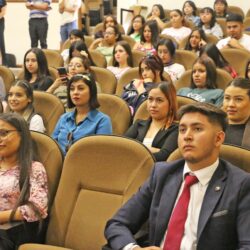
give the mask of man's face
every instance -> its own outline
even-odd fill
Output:
[[[181,152],[189,167],[193,170],[197,170],[208,166],[212,164],[217,159],[219,151],[220,146],[224,140],[224,133],[221,129],[219,125],[213,124],[209,121],[207,117],[200,113],[197,112],[193,113],[187,113],[183,115],[181,119],[179,124],[179,128],[178,145]]]
[[[227,22],[227,35],[238,40],[242,37],[243,31],[243,24],[239,22],[232,21],[228,21],[230,22]]]

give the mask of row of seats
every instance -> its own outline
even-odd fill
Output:
[[[103,233],[106,222],[137,190],[141,184],[145,182],[151,171],[154,164],[154,160],[150,151],[142,144],[134,140],[119,136],[103,135],[89,136],[81,139],[72,146],[66,156],[63,163],[61,152],[57,144],[49,137],[37,132],[32,132],[32,137],[36,143],[41,161],[45,166],[48,176],[50,191],[50,205],[51,209],[48,227],[46,235],[45,245],[31,244],[22,245],[18,250],[61,250],[65,249],[86,250],[95,250],[100,249],[105,243],[105,239]],[[239,147],[228,145],[222,145],[220,152],[220,157],[233,163],[248,172],[250,172],[250,151]],[[168,161],[179,159],[181,156],[177,150],[170,155]]]

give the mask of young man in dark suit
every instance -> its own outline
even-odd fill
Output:
[[[106,225],[105,235],[112,249],[133,250],[141,249],[154,250],[173,250],[177,249],[186,250],[221,250],[250,249],[250,175],[224,160],[218,158],[221,144],[224,140],[227,121],[225,113],[213,105],[204,103],[196,103],[181,107],[179,114],[179,130],[178,145],[184,159],[168,163],[157,163],[149,179],[132,198],[128,201]],[[147,219],[149,223],[148,238],[146,247],[139,246],[133,236]],[[197,180],[190,187],[186,186],[188,177]]]

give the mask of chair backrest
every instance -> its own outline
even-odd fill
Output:
[[[235,13],[241,15],[243,18],[244,20],[245,15],[243,10],[241,10],[243,9],[237,6],[228,5],[227,10],[229,13]]]
[[[0,64],[0,75],[3,79],[5,87],[6,92],[7,94],[11,86],[14,82],[15,81],[15,77],[12,71],[8,68],[4,66],[1,66]]]
[[[248,9],[248,10],[245,17],[246,18],[250,17],[250,9]]]
[[[223,89],[224,90],[229,82],[233,79],[229,73],[224,70],[218,68],[216,69],[217,73],[217,76],[216,83],[219,89]],[[181,88],[186,87],[190,87],[191,82],[191,78],[192,70],[190,70],[192,69],[188,70],[184,73],[182,75],[179,79],[175,81],[175,86],[176,90],[179,90]]]
[[[101,89],[102,94],[103,93],[110,94],[114,94],[116,89],[117,81],[115,75],[110,71],[104,68],[94,67],[96,66],[91,66],[90,68],[90,72],[93,74],[94,78],[98,83]]]
[[[0,113],[3,113],[3,109],[4,110],[2,102],[0,102]]]
[[[224,18],[216,18],[216,22],[221,26],[223,33],[223,37],[226,37],[227,35],[227,28],[225,27],[227,27],[226,23],[226,19]]]
[[[248,29],[249,31],[250,27],[250,16],[248,17],[246,17],[243,22],[244,29]]]
[[[98,93],[98,100],[100,104],[99,110],[104,113],[108,115],[111,119],[112,124],[113,134],[118,135],[122,135],[126,132],[129,127],[131,123],[131,113],[127,103],[121,98],[117,96],[113,95],[100,93],[99,95]]]
[[[220,149],[220,158],[222,158],[230,162],[236,166],[250,173],[250,150],[233,145],[229,145],[223,144]],[[182,158],[182,156],[179,149],[177,149],[172,153],[171,153],[167,160],[167,162],[176,160]]]
[[[145,120],[149,118],[149,114],[147,110],[147,101],[145,100],[138,108],[135,113],[134,116],[133,121],[135,121],[139,119]],[[177,102],[178,108],[179,108],[187,104],[191,104],[197,102],[197,101],[191,98],[182,96],[177,96]]]
[[[64,63],[63,59],[61,55],[58,51],[47,49],[43,49],[43,51],[45,54],[48,64],[48,66],[56,68],[58,67],[62,67],[64,64]]]
[[[94,40],[95,39],[91,36],[84,35],[86,36],[84,36],[85,42],[87,47],[89,48],[89,47],[92,43]]]
[[[90,55],[93,61],[96,66],[102,68],[106,68],[107,66],[107,62],[105,56],[98,51],[96,50],[89,50]]]
[[[34,91],[34,102],[33,104],[36,112],[42,116],[46,130],[47,135],[51,135],[53,132],[57,122],[60,117],[64,112],[64,107],[62,103],[59,98],[58,98],[52,94],[46,92],[40,91]]]
[[[134,79],[139,78],[140,78],[139,75],[139,68],[137,67],[129,69],[120,77],[120,79],[118,81],[116,90],[115,94],[119,96],[121,96],[122,95],[124,86],[125,86]]]
[[[146,147],[134,140],[117,136],[97,135],[83,138],[77,141],[69,150],[65,158],[62,174],[52,210],[47,233],[46,244],[55,245],[77,250],[94,250],[99,249],[106,243],[103,233],[106,222],[137,190],[149,175],[154,163],[152,155]]]
[[[175,63],[178,63],[183,65],[186,70],[189,69],[191,69],[194,62],[197,58],[197,55],[191,51],[185,50],[176,50],[176,52],[173,59]]]
[[[235,69],[239,76],[244,77],[245,77],[245,71],[248,60],[249,62],[250,56],[250,52],[246,50],[241,49],[237,49],[230,48],[226,49],[221,49],[221,52],[230,65]]]
[[[176,49],[177,48],[178,50],[179,46],[179,42],[173,37],[169,35],[164,34],[160,34],[159,37],[161,39],[170,39],[174,44]]]
[[[34,142],[34,144],[36,151],[38,155],[38,159],[45,167],[48,179],[49,195],[49,208],[50,208],[53,202],[56,192],[61,174],[63,163],[63,155],[58,144],[49,136],[38,132],[32,131],[31,130],[31,135]]]
[[[127,35],[122,35],[122,40],[126,41],[130,46],[131,48],[132,49],[136,42],[135,41],[133,38]]]
[[[140,62],[141,61],[144,56],[145,58],[145,53],[141,51],[137,50],[132,50],[132,55],[133,67],[138,67]]]

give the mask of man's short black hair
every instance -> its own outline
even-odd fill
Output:
[[[226,22],[238,22],[243,23],[243,18],[240,14],[234,13],[229,13],[227,17],[226,18]]]
[[[180,108],[178,112],[178,119],[180,120],[185,114],[190,113],[199,113],[205,115],[208,119],[210,123],[219,125],[222,129],[225,132],[228,123],[227,118],[227,114],[219,108],[212,104],[208,103],[201,102],[198,102],[186,105],[185,105]]]

